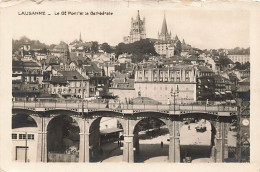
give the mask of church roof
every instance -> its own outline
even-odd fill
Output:
[[[161,33],[163,35],[168,35],[168,31],[167,26],[165,15],[164,14],[164,18],[162,26]]]

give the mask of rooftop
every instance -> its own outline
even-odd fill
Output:
[[[59,73],[63,75],[68,81],[77,81],[88,80],[82,76],[79,72],[75,71],[59,71]]]

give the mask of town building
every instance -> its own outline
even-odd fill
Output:
[[[238,97],[245,101],[250,101],[250,77],[246,78],[245,78],[241,80],[238,82],[237,93],[237,97]]]
[[[88,98],[89,96],[89,82],[88,78],[84,78],[81,74],[76,71],[59,71],[58,74],[58,76],[52,76],[50,82],[50,93],[60,95],[61,97],[68,98]]]
[[[141,68],[136,70],[135,75],[135,82],[134,86],[135,90],[135,96],[148,97],[158,101],[162,103],[166,104],[169,98],[173,104],[173,97],[170,95],[174,92],[178,92],[178,96],[176,98],[176,103],[190,103],[196,101],[196,75],[197,69],[192,66],[185,65],[185,66],[178,65],[171,68]]]
[[[214,74],[214,72],[206,66],[199,66],[197,67],[198,69],[197,75],[198,77],[205,76],[213,76]]]
[[[231,59],[235,64],[235,62],[239,62],[239,63],[243,64],[247,62],[250,62],[250,54],[228,54],[228,58]]]
[[[34,61],[18,61],[14,60],[13,62],[12,69],[12,91],[13,97],[16,99],[20,99],[18,98],[29,100],[39,96],[40,88],[42,83],[43,77],[42,69],[41,65]]]
[[[210,75],[211,76],[205,75],[197,77],[197,100],[202,101],[210,100],[213,101],[215,100],[215,81],[214,76]]]
[[[22,127],[20,128],[16,128],[12,129],[12,159],[13,161],[24,162],[36,162],[36,158],[37,154],[36,155],[37,149],[38,132],[37,127]]]
[[[50,54],[56,57],[61,58],[65,58],[63,59],[67,62],[68,61],[69,63],[69,49],[68,45],[64,42],[61,41],[60,44],[56,45],[53,49],[50,50]]]
[[[246,69],[244,70],[234,70],[234,72],[238,78],[240,80],[250,77],[250,69]]]
[[[224,77],[219,75],[215,75],[214,77],[215,89],[215,93],[218,101],[219,98],[219,100],[232,99],[231,83],[230,80]]]
[[[136,19],[131,18],[131,24],[130,35],[125,37],[124,38],[124,43],[132,43],[136,41],[140,41],[142,39],[146,39],[146,30],[145,26],[146,22],[145,21],[145,16],[142,21],[139,13],[139,9],[137,15]]]
[[[127,103],[132,99],[135,97],[134,79],[122,78],[115,78],[112,80],[111,87],[109,87],[109,93],[113,95],[113,96],[117,96],[120,101],[126,103]]]

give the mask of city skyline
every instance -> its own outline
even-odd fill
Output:
[[[234,10],[230,11],[188,10],[140,10],[140,14],[141,18],[145,17],[146,23],[146,30],[147,38],[157,38],[157,35],[161,30],[164,12],[165,12],[168,29],[172,34],[173,37],[178,36],[180,40],[184,39],[186,43],[190,44],[194,47],[202,49],[213,49],[226,48],[228,49],[238,47],[245,48],[249,47],[249,13],[246,11],[240,11]],[[111,45],[114,46],[123,41],[123,37],[129,35],[130,30],[131,18],[135,18],[137,14],[137,10],[130,10],[124,11],[114,10],[112,16],[65,16],[57,16],[51,17],[45,16],[40,18],[43,20],[37,20],[37,16],[18,16],[12,21],[20,26],[14,28],[13,37],[14,39],[18,39],[23,36],[30,38],[28,39],[38,40],[46,44],[57,44],[62,41],[69,43],[76,39],[79,39],[79,35],[81,32],[82,40],[87,42],[92,41],[97,41],[100,43],[106,42]]]

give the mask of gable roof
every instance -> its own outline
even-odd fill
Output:
[[[62,76],[66,77],[67,81],[77,81],[88,80],[82,76],[79,72],[75,71],[59,71],[59,72]]]

